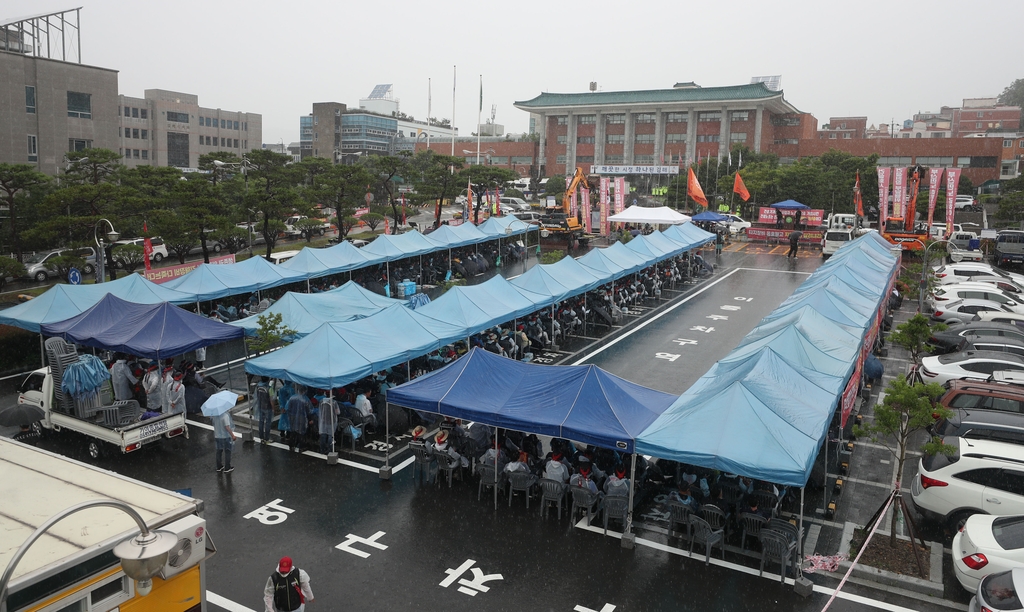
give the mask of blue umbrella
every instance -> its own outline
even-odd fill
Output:
[[[218,416],[228,411],[236,405],[239,395],[230,391],[224,390],[212,395],[201,407],[202,414],[211,417]]]

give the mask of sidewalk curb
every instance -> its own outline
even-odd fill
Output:
[[[942,561],[943,551],[941,543],[931,542],[926,542],[930,548],[929,562],[931,579],[926,580],[883,570],[861,564],[855,567],[851,575],[877,584],[883,590],[888,586],[898,587],[910,591],[943,599],[944,587],[942,580]],[[849,555],[850,545],[854,531],[858,526],[851,522],[846,522],[844,528],[839,550],[840,555]],[[850,568],[852,561],[844,561],[840,563],[841,573]],[[879,530],[874,534],[878,537],[888,537],[890,532]],[[896,535],[899,540],[909,541],[908,536]]]

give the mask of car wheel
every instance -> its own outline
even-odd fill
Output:
[[[213,251],[216,253],[220,253],[222,249],[222,246],[218,243],[213,246]]]
[[[155,263],[159,263],[163,261],[164,257],[163,255],[159,253],[155,253],[153,256],[153,260]]]
[[[326,232],[327,231],[323,228],[320,228],[319,230],[319,234],[320,236],[324,236]]]
[[[962,510],[957,512],[956,512],[949,517],[947,521],[947,527],[950,532],[955,533],[959,532],[962,529],[969,517],[980,513],[975,510]]]
[[[101,447],[99,443],[94,441],[90,441],[88,445],[88,452],[89,456],[93,459],[99,459],[103,456],[103,452]]]
[[[83,268],[83,270],[84,274],[89,275],[93,274],[95,270],[94,266],[90,265],[91,264],[86,264]]]
[[[41,282],[45,282],[48,278],[48,274],[44,271],[39,271],[41,272],[37,272],[34,276],[35,280]]]

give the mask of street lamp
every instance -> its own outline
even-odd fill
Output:
[[[918,239],[913,240],[919,243],[923,246],[922,263],[922,269],[919,290],[919,307],[918,312],[923,315],[924,313],[924,297],[927,284],[928,254],[931,248],[937,244],[945,244],[947,251],[954,262],[959,262],[962,258],[962,254],[958,253],[956,247],[951,241],[945,240],[935,240],[925,246],[924,242]]]
[[[98,236],[98,231],[100,224],[105,222],[110,229],[105,235],[111,244],[115,243],[120,235],[114,228],[111,222],[104,218],[97,221],[94,227],[94,240],[97,246],[96,284],[104,282],[105,268],[105,255],[103,239]]]
[[[18,549],[0,578],[0,609],[6,609],[6,602],[8,595],[8,584],[17,565],[32,545],[56,523],[73,514],[83,510],[99,507],[109,507],[118,509],[128,514],[138,526],[141,533],[120,543],[114,547],[113,552],[121,561],[122,569],[127,576],[136,582],[136,592],[141,596],[147,596],[152,590],[152,578],[157,575],[167,562],[168,554],[177,544],[177,536],[167,531],[151,531],[137,512],[130,506],[122,502],[110,499],[99,499],[81,503],[66,509],[49,519],[34,531]]]

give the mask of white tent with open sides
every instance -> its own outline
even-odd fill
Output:
[[[609,221],[620,223],[639,223],[662,224],[680,224],[690,221],[690,217],[667,207],[643,207],[636,205],[629,207],[622,212],[609,217]]]

